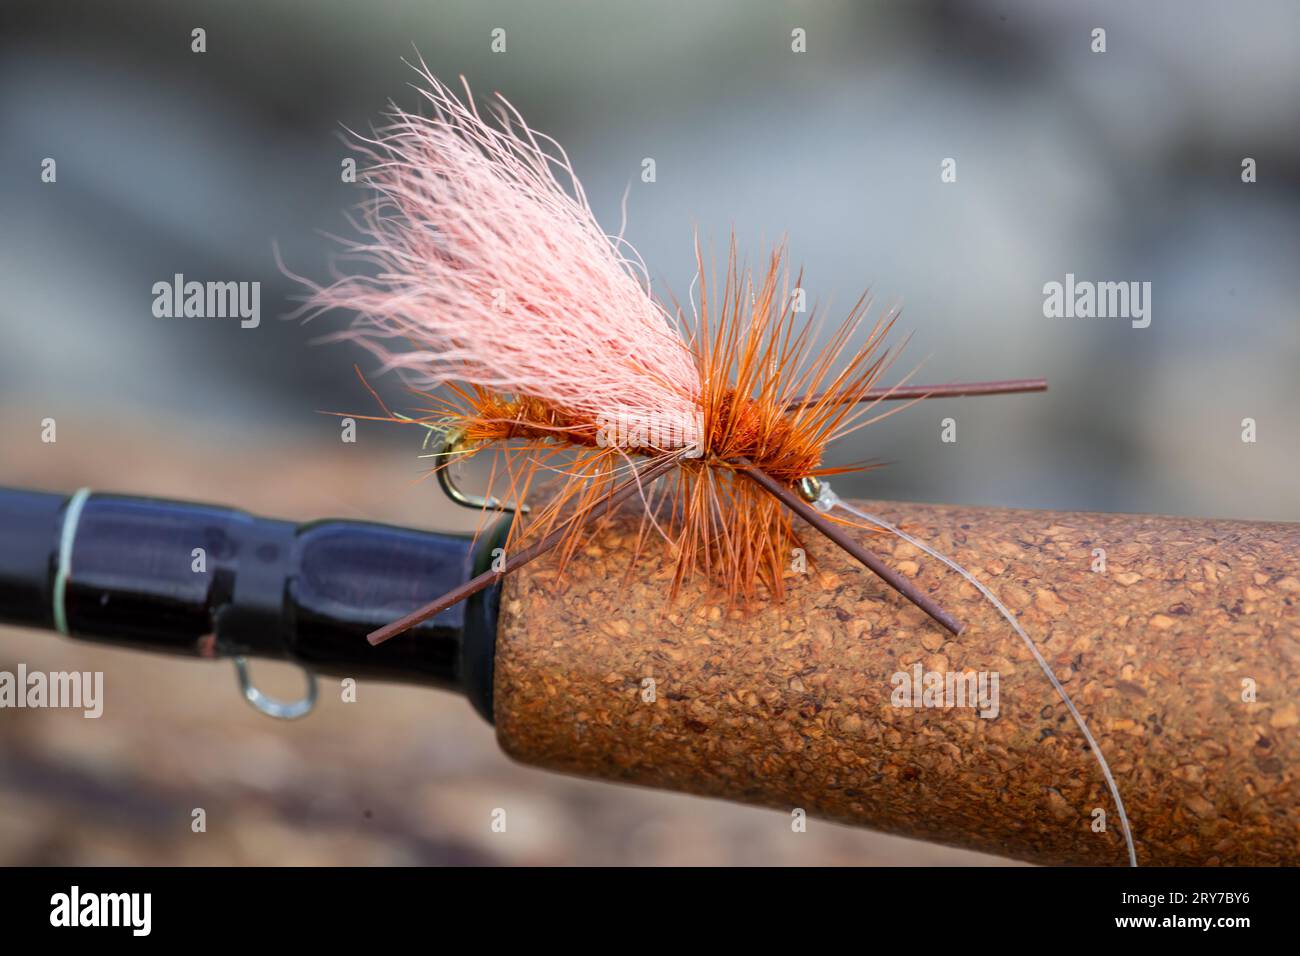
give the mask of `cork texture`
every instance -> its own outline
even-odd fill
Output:
[[[802,528],[810,567],[788,572],[789,595],[784,603],[730,610],[699,581],[668,603],[670,564],[654,546],[628,574],[636,522],[627,514],[608,524],[559,578],[553,557],[543,558],[513,575],[504,592],[495,677],[495,718],[500,744],[516,760],[558,771],[759,804],[783,810],[1042,863],[1124,865],[1127,861],[1119,819],[1097,763],[1059,698],[1009,624],[961,577],[894,536],[861,534],[861,539],[968,625],[955,639],[810,528]],[[863,505],[966,566],[1012,610],[1056,671],[1102,746],[1120,787],[1142,865],[1271,865],[1300,863],[1300,742],[1300,525],[868,502]],[[969,706],[902,706],[896,695],[919,663],[922,675],[977,672],[998,675],[996,717]]]

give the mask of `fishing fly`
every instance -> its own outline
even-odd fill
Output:
[[[312,290],[306,310],[345,309],[356,317],[338,337],[356,341],[378,357],[384,370],[400,369],[424,406],[410,415],[389,411],[371,418],[422,426],[441,437],[432,473],[456,502],[490,511],[532,498],[543,475],[558,476],[547,502],[511,530],[504,573],[553,547],[567,560],[594,521],[634,495],[644,503],[641,544],[655,533],[677,558],[671,592],[700,570],[733,598],[782,597],[785,559],[798,542],[790,514],[799,515],[843,546],[954,634],[961,625],[843,532],[853,521],[825,518],[812,508],[823,479],[862,468],[821,464],[827,446],[890,413],[875,410],[885,400],[1042,389],[1042,380],[935,386],[878,386],[897,353],[883,346],[897,313],[869,322],[866,296],[815,351],[817,315],[800,324],[783,249],[775,251],[756,277],[740,266],[733,242],[721,281],[709,280],[697,245],[700,308],[689,334],[681,315],[652,296],[646,266],[622,238],[602,231],[561,146],[529,127],[507,101],[497,97],[494,124],[485,121],[467,90],[464,102],[420,64],[420,93],[432,108],[429,117],[392,109],[388,124],[357,141],[374,194],[353,219],[361,239],[345,240],[344,258],[370,264],[371,274],[348,273]],[[450,467],[490,450],[498,451],[485,498],[469,498],[451,481]],[[387,640],[472,592],[468,587],[375,633],[373,641]]]
[[[416,114],[392,106],[382,126],[354,139],[373,193],[352,219],[357,237],[344,239],[341,261],[358,266],[310,287],[303,314],[343,309],[355,319],[333,338],[352,340],[376,356],[383,371],[398,370],[420,403],[411,415],[393,411],[371,390],[383,413],[365,417],[422,427],[434,445],[432,474],[455,502],[483,512],[530,509],[528,522],[512,522],[503,563],[368,636],[373,645],[389,640],[494,583],[547,551],[557,551],[562,569],[597,524],[631,499],[641,502],[636,554],[656,541],[672,556],[670,598],[700,573],[730,601],[782,600],[787,558],[800,543],[794,516],[824,535],[955,636],[964,625],[861,542],[872,534],[897,533],[967,577],[999,610],[1028,646],[1091,745],[1121,815],[1131,863],[1136,861],[1122,802],[1100,749],[1050,667],[1010,613],[965,569],[883,521],[842,503],[828,479],[872,466],[824,464],[830,445],[906,406],[879,407],[887,402],[1042,391],[1043,379],[933,385],[881,384],[900,350],[885,343],[899,315],[894,309],[873,320],[871,299],[864,295],[840,322],[825,330],[815,308],[805,322],[799,307],[803,282],[779,247],[754,271],[742,265],[733,239],[719,276],[696,245],[698,295],[690,296],[691,319],[653,294],[647,266],[622,235],[603,231],[561,145],[536,130],[498,93],[486,119],[466,85],[463,100],[418,61],[418,90],[426,109]],[[451,467],[492,451],[487,496],[469,496],[451,479]]]

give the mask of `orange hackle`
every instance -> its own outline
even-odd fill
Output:
[[[590,507],[629,473],[633,460],[678,457],[678,467],[654,486],[642,488],[643,517],[637,543],[638,554],[651,533],[663,538],[674,561],[672,595],[698,572],[717,584],[730,600],[752,600],[762,588],[778,599],[783,593],[782,575],[799,543],[789,511],[735,469],[734,463],[745,459],[784,483],[856,470],[866,466],[824,466],[826,446],[861,423],[873,406],[863,401],[893,359],[883,342],[896,317],[891,314],[873,323],[864,335],[870,300],[861,298],[820,349],[816,348],[817,321],[802,321],[782,248],[772,253],[762,274],[752,275],[739,265],[733,241],[717,291],[704,280],[704,261],[697,251],[701,279],[698,318],[689,346],[700,377],[699,416],[703,446],[688,450],[638,440],[611,441],[607,423],[532,396],[505,394],[477,386],[450,385],[441,393],[420,392],[427,405],[417,423],[459,433],[462,447],[455,456],[438,462],[430,473],[492,450],[495,454],[488,481],[491,497],[516,502],[544,493],[546,500],[528,522],[516,522],[507,541],[507,551],[552,532],[576,512]],[[597,527],[573,521],[559,547],[562,565]],[[801,397],[815,393],[818,399],[805,403]]]

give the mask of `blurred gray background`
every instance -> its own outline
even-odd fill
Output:
[[[506,94],[534,126],[564,144],[601,221],[612,233],[629,183],[627,235],[647,261],[659,292],[685,299],[693,273],[693,232],[721,254],[732,230],[751,262],[785,237],[811,297],[836,317],[866,288],[905,307],[899,328],[914,335],[897,371],[925,361],[916,382],[1048,376],[1049,394],[928,403],[857,434],[834,460],[886,459],[892,466],[836,485],[841,494],[962,503],[1297,520],[1300,398],[1300,6],[1292,2],[1037,3],[507,2],[16,2],[0,9],[0,483],[129,491],[215,500],[292,517],[365,516],[431,527],[465,526],[418,477],[417,440],[405,429],[363,425],[357,445],[342,445],[329,410],[370,411],[351,364],[374,365],[346,346],[311,344],[346,320],[278,321],[297,304],[273,257],[273,241],[293,270],[320,278],[359,187],[340,182],[341,126],[365,129],[390,99],[416,106],[404,57],[417,48],[438,76]],[[509,766],[464,703],[421,692],[375,687],[366,715],[282,731],[241,712],[229,674],[173,661],[150,664],[155,681],[100,722],[122,736],[115,757],[104,757],[102,725],[48,714],[1,720],[0,861],[125,861],[940,862],[974,858],[821,825],[823,836],[792,844],[783,816],[552,778]],[[179,271],[191,279],[261,280],[263,322],[252,331],[231,320],[154,319],[151,286]],[[1042,286],[1071,272],[1083,280],[1152,282],[1153,321],[1044,318]],[[137,658],[6,630],[0,637],[0,663],[101,667],[130,681]],[[510,849],[455,821],[504,792],[532,806],[538,842]],[[166,814],[199,797],[228,803],[240,822],[225,843],[173,843]],[[208,694],[210,720],[231,722],[221,750],[192,710]],[[391,757],[354,776],[339,768],[380,746]],[[106,801],[123,809],[98,831],[82,811]],[[59,442],[41,444],[39,420],[57,418]],[[957,419],[957,443],[940,442],[940,420]],[[43,158],[57,159],[58,183],[40,182]],[[940,183],[940,162],[957,159],[957,183]],[[192,28],[207,30],[207,53],[190,52]],[[1107,30],[1107,53],[1090,52],[1092,28]],[[1257,160],[1258,183],[1241,182],[1242,158]],[[507,53],[490,52],[490,31],[506,29]],[[656,159],[657,182],[640,182],[642,158]],[[807,53],[790,51],[793,28],[807,30]],[[1257,420],[1258,442],[1240,441],[1245,417]],[[247,752],[261,759],[232,781]]]

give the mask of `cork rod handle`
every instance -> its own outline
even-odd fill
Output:
[[[669,604],[666,560],[653,549],[629,572],[636,522],[628,515],[608,525],[559,577],[552,558],[528,566],[506,583],[497,646],[494,712],[500,743],[519,761],[566,772],[741,801],[1042,863],[1120,865],[1127,861],[1117,815],[1093,756],[1050,685],[1012,629],[969,583],[906,543],[856,531],[897,570],[968,624],[959,638],[949,634],[830,544],[805,534],[806,567],[792,554],[784,603],[728,610],[700,581]],[[1141,865],[1296,864],[1300,858],[1300,524],[867,503],[868,508],[966,566],[1010,607],[1057,673],[1105,752],[1126,805]]]

